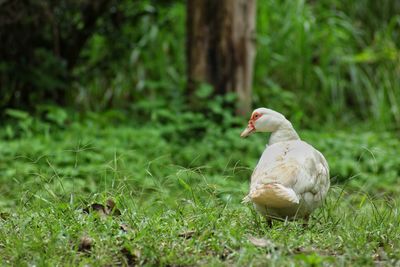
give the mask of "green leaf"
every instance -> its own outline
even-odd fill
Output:
[[[204,83],[203,83],[199,85],[198,88],[195,93],[196,96],[201,99],[204,99],[208,97],[212,94],[213,90],[213,88],[210,84]]]
[[[178,180],[179,182],[187,191],[192,192],[192,189],[189,184],[186,183],[183,179],[179,178]]]
[[[7,115],[11,117],[16,119],[23,120],[27,119],[31,116],[26,112],[21,110],[13,109],[7,109],[6,112]]]

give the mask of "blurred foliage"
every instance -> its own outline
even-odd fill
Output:
[[[37,107],[38,103],[55,103],[67,105],[87,111],[99,111],[111,108],[122,108],[147,115],[151,109],[169,108],[178,114],[193,109],[185,104],[185,2],[179,0],[105,1],[72,0],[56,1],[1,1],[0,16],[0,31],[2,42],[0,46],[0,108],[34,108],[41,114]],[[297,1],[258,1],[257,14],[257,54],[254,79],[254,106],[267,106],[283,112],[296,124],[316,128],[320,123],[335,124],[339,121],[350,124],[357,120],[368,120],[381,127],[392,129],[400,127],[400,15],[400,5],[398,1],[383,0],[379,2],[371,0],[353,1],[334,0],[312,1],[298,0]],[[211,100],[206,84],[197,94],[203,110],[230,109],[229,101],[235,96],[228,96],[223,100]]]
[[[80,0],[50,1],[35,0],[27,1],[17,0],[15,1],[2,1],[0,11],[0,32],[2,41],[0,45],[0,82],[2,89],[0,93],[0,108],[9,107],[31,108],[40,103],[77,104],[87,110],[99,110],[116,105],[121,107],[145,95],[153,99],[158,91],[162,91],[164,95],[181,94],[183,77],[176,68],[184,64],[183,43],[175,41],[184,36],[183,5],[171,9],[172,1],[96,1]],[[166,84],[170,85],[172,81],[178,92],[165,93]],[[178,28],[175,19],[180,17],[180,24]]]
[[[256,104],[267,105],[292,115],[293,120],[308,125],[315,123],[329,121],[336,124],[338,118],[348,122],[355,118],[373,121],[381,126],[391,128],[400,126],[399,114],[400,96],[400,52],[399,48],[400,38],[399,34],[400,24],[400,4],[396,1],[383,1],[379,2],[367,0],[359,1],[264,1],[258,7],[258,54],[256,66],[255,82]]]

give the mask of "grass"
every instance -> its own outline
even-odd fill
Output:
[[[270,107],[279,110],[287,110],[292,116],[292,121],[297,120],[304,124],[312,125],[317,121],[324,123],[328,120],[334,123],[339,120],[351,124],[356,117],[371,121],[387,129],[398,129],[399,87],[399,58],[398,35],[395,30],[399,28],[398,4],[392,1],[384,1],[377,6],[375,1],[367,0],[354,2],[344,1],[311,1],[297,0],[295,1],[266,1],[258,3],[257,22],[257,52],[254,83],[255,102],[262,105],[267,101]]]
[[[302,222],[275,222],[270,229],[251,207],[240,203],[248,188],[248,178],[266,142],[266,136],[256,135],[246,141],[239,138],[240,128],[226,129],[212,125],[201,135],[188,135],[176,125],[154,123],[139,126],[126,120],[122,123],[113,123],[88,117],[80,121],[72,119],[64,129],[52,124],[44,127],[26,129],[11,137],[2,129],[0,173],[1,210],[0,229],[0,256],[4,265],[23,266],[70,266],[143,265],[184,266],[203,265],[214,266],[227,265],[280,266],[293,265],[314,266],[325,265],[386,266],[400,264],[399,187],[398,176],[400,165],[396,156],[400,142],[392,133],[368,132],[359,127],[357,131],[299,131],[302,137],[314,145],[326,155],[331,167],[333,186],[324,207],[315,212],[308,226],[303,226]],[[120,214],[110,213],[106,206],[107,199],[113,199]],[[86,212],[82,211],[94,203],[100,204]]]

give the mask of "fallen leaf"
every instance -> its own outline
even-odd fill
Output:
[[[124,255],[127,261],[129,267],[130,266],[135,266],[139,263],[139,259],[141,255],[140,251],[136,249],[135,250],[131,250],[125,247],[119,251]]]
[[[120,209],[119,211],[116,207],[116,205],[113,199],[107,199],[106,203],[107,211],[108,213],[106,214],[111,214],[117,216],[121,215]]]
[[[378,248],[374,254],[373,255],[374,260],[377,261],[387,261],[389,259],[387,254],[383,248],[382,247],[378,247]]]
[[[193,235],[197,232],[193,230],[188,230],[190,231],[186,231],[178,234],[178,236],[183,238],[188,239],[192,237],[193,237]]]
[[[121,223],[120,225],[120,229],[125,232],[126,232],[133,230],[129,227],[130,226],[124,223]]]
[[[101,204],[95,203],[83,209],[83,213],[84,212],[88,214],[94,211],[95,212],[96,212],[101,216],[103,217],[107,215],[107,213],[106,208]]]
[[[264,238],[258,238],[253,236],[249,236],[248,239],[253,245],[260,247],[274,247],[273,243],[269,240]]]
[[[224,261],[228,259],[231,254],[233,253],[232,250],[226,247],[225,246],[222,252],[219,256],[220,259]]]
[[[92,247],[93,243],[93,239],[88,236],[84,235],[80,240],[79,246],[78,247],[78,251],[85,252],[90,251]]]
[[[119,211],[116,207],[116,206],[115,202],[111,199],[109,199],[106,201],[106,205],[98,204],[100,203],[94,203],[83,209],[83,213],[84,212],[88,214],[94,211],[98,213],[101,216],[99,217],[104,217],[108,215],[112,215],[117,216],[121,215],[120,209]]]
[[[9,213],[5,212],[1,212],[0,214],[0,218],[3,220],[7,220],[11,215]]]

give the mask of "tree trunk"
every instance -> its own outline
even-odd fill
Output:
[[[256,0],[188,0],[187,5],[187,58],[188,92],[191,97],[199,84],[200,83],[207,83],[213,85],[215,94],[224,94],[230,92],[235,92],[238,98],[238,102],[236,112],[239,115],[247,115],[251,108],[251,96],[253,69],[255,50],[254,40],[255,30]]]

